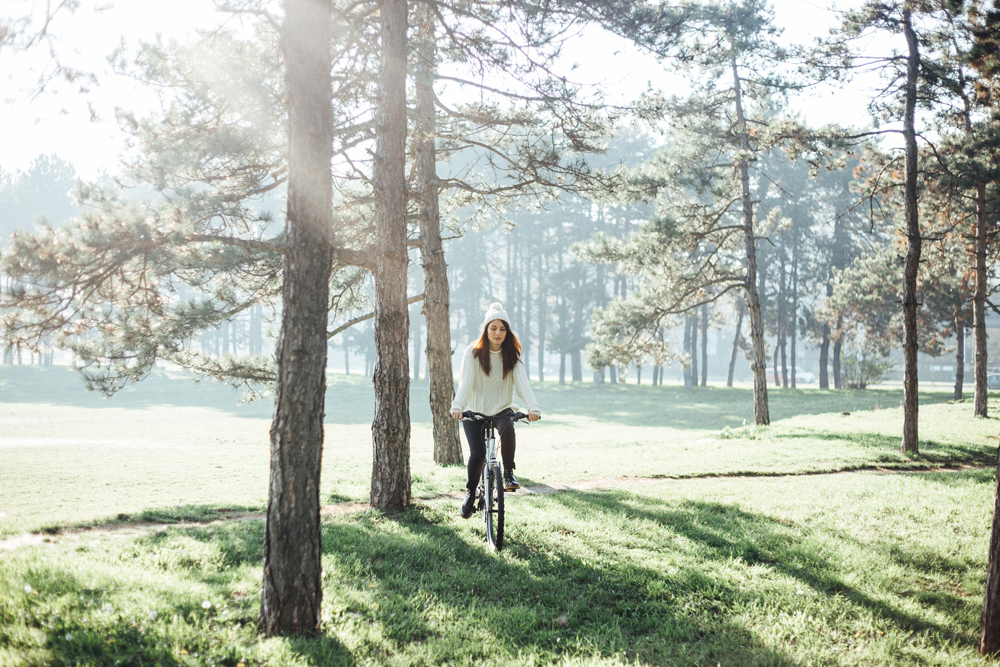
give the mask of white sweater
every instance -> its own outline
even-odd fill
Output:
[[[514,388],[526,404],[529,412],[540,412],[540,408],[530,387],[524,364],[520,360],[504,379],[502,353],[490,351],[491,371],[489,375],[484,374],[480,361],[473,356],[473,346],[469,345],[463,356],[459,386],[450,410],[470,410],[488,415],[494,415],[508,408],[519,409],[513,403]]]

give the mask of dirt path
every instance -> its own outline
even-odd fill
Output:
[[[210,520],[167,523],[143,522],[66,529],[53,532],[28,533],[0,539],[0,554],[27,547],[65,543],[76,543],[100,536],[107,536],[123,539],[138,537],[164,529],[203,526],[221,522],[234,521],[263,520],[266,515],[261,512],[241,512],[217,509],[218,515]],[[928,468],[915,470],[907,469],[867,468],[847,471],[767,475],[758,474],[714,475],[701,475],[693,477],[658,476],[654,477],[606,477],[549,485],[541,484],[522,487],[517,493],[508,495],[509,499],[537,495],[544,495],[569,491],[591,491],[629,486],[647,485],[682,480],[733,478],[738,479],[749,479],[767,477],[796,477],[804,474],[817,475],[926,473],[931,472],[955,472],[984,468],[985,466],[962,465],[953,467]],[[366,511],[370,506],[366,503],[346,502],[321,507],[321,516],[334,516]],[[463,492],[458,491],[434,496],[415,498],[414,503],[431,503],[448,499],[461,500],[464,496]]]

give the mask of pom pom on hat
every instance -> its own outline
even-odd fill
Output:
[[[501,320],[505,322],[508,328],[510,327],[510,320],[502,304],[498,302],[494,302],[489,307],[485,315],[483,325],[484,329],[491,322],[494,320]]]

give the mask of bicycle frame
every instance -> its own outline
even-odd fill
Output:
[[[500,415],[489,416],[471,411],[465,411],[462,416],[469,420],[484,421],[485,458],[482,474],[482,481],[478,489],[478,508],[482,513],[486,530],[486,537],[490,548],[497,551],[502,549],[504,532],[504,483],[496,452],[496,432],[495,421]],[[502,416],[517,421],[524,421],[528,416],[520,412]]]

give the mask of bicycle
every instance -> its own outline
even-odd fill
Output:
[[[481,483],[477,489],[477,509],[482,512],[486,528],[486,540],[491,549],[497,551],[502,550],[504,533],[504,483],[501,469],[496,456],[495,420],[499,418],[509,418],[513,421],[528,421],[528,415],[520,412],[507,415],[503,414],[491,416],[471,411],[465,411],[461,415],[467,420],[485,421],[484,436],[486,453]]]

